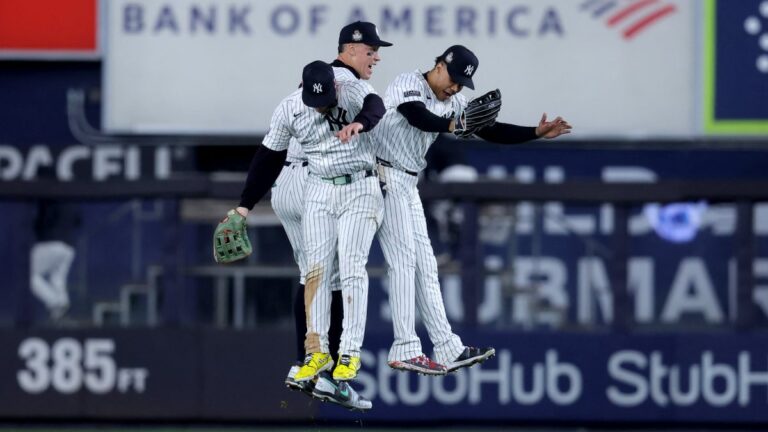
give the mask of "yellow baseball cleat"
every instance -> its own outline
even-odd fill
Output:
[[[329,370],[333,367],[334,362],[330,354],[324,353],[311,353],[306,355],[304,364],[294,376],[294,380],[297,382],[305,382],[314,379],[319,374],[324,371]]]
[[[359,357],[352,356],[344,354],[339,357],[339,363],[333,371],[333,379],[339,381],[346,381],[354,379],[356,377],[357,373],[361,366],[361,362]]]

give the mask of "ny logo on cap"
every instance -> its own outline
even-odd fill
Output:
[[[445,59],[446,63],[451,63],[453,59],[453,53],[451,52],[445,56]]]
[[[355,41],[361,41],[363,37],[362,33],[358,30],[355,30],[352,35],[352,39]]]
[[[471,65],[467,65],[464,71],[465,75],[470,76],[471,76],[474,70],[474,66],[470,64]]]
[[[321,83],[316,83],[314,84],[313,85],[313,92],[319,94],[323,92],[322,85]]]

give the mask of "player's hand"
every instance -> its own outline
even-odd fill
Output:
[[[343,128],[338,132],[334,135],[343,143],[346,143],[356,135],[357,135],[362,131],[363,127],[362,123],[357,122],[353,122]]]
[[[544,113],[536,129],[536,134],[538,137],[548,139],[555,138],[561,135],[570,133],[572,128],[570,124],[559,116],[552,121],[548,122],[546,113]]]
[[[237,207],[235,210],[244,217],[247,217],[249,210],[245,207]]]

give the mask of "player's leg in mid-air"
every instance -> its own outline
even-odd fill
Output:
[[[300,287],[294,302],[294,315],[296,320],[297,342],[297,362],[290,370],[285,382],[290,388],[302,391],[316,398],[337,404],[351,410],[365,411],[372,408],[372,403],[358,394],[349,384],[333,380],[329,372],[322,372],[310,380],[296,381],[296,375],[307,360],[312,361],[312,356],[304,356],[307,336],[307,307],[304,302],[317,289],[317,280],[306,276],[306,270],[303,269]],[[294,253],[298,255],[297,262],[302,262],[305,267],[307,262],[302,224],[306,176],[306,170],[302,176],[295,176],[300,179],[301,188],[293,189],[287,187],[289,181],[278,182],[273,190],[273,207],[285,226],[284,216],[291,228],[295,228],[289,238],[294,249]],[[328,333],[328,346],[332,353],[338,351],[343,313],[338,273],[338,260],[336,256],[331,261],[329,286],[333,291],[331,295],[330,326]],[[301,197],[301,206],[293,206],[289,216],[285,214],[283,204],[290,200],[296,201],[296,197]],[[309,279],[310,292],[306,292],[305,283]],[[316,271],[312,276],[318,276]]]
[[[393,324],[394,340],[388,355],[388,365],[394,369],[415,371],[421,373],[433,375],[444,375],[447,368],[430,360],[422,351],[421,342],[415,331],[415,288],[416,252],[413,232],[410,200],[417,181],[417,176],[380,164],[379,169],[381,182],[386,182],[386,195],[384,199],[384,218],[378,233],[378,238],[387,263],[387,273],[389,281],[389,298]]]
[[[285,381],[286,385],[292,389],[304,391],[311,394],[314,382],[298,383],[293,379],[302,364],[305,356],[304,349],[304,343],[306,332],[306,317],[304,305],[304,293],[306,270],[306,256],[304,250],[302,228],[301,224],[304,202],[304,190],[308,171],[306,161],[287,162],[276,181],[271,194],[271,204],[285,231],[292,248],[294,258],[300,270],[300,284],[294,296],[293,306],[296,332],[296,362],[290,369]],[[338,350],[343,310],[341,304],[340,292],[334,292],[331,315],[331,324],[329,332],[329,344],[331,350]]]
[[[296,356],[296,364],[290,368],[285,384],[292,389],[301,390],[311,394],[312,388],[307,383],[298,383],[293,379],[304,358],[303,342],[306,326],[304,317],[303,298],[306,270],[306,258],[303,248],[303,239],[301,223],[303,210],[304,189],[307,172],[306,164],[296,160],[296,162],[286,162],[271,191],[271,205],[285,231],[292,249],[294,258],[299,268],[300,274],[300,283],[296,293],[293,305],[296,328],[297,351]],[[301,308],[296,307],[297,301],[301,301]]]
[[[342,381],[354,379],[360,367],[360,356],[364,335],[367,316],[368,294],[368,277],[366,266],[374,235],[380,226],[383,215],[383,198],[375,170],[358,171],[359,178],[345,185],[333,185],[336,189],[334,199],[338,204],[338,235],[339,269],[342,290],[344,314],[342,335],[339,350],[339,362],[333,372],[333,378]]]
[[[333,368],[334,361],[329,350],[328,332],[330,323],[332,280],[337,258],[339,229],[338,210],[338,201],[335,188],[340,186],[328,183],[317,177],[310,174],[305,191],[305,204],[302,222],[305,252],[307,256],[307,272],[304,299],[307,329],[304,347],[306,355],[304,364],[294,377],[299,382],[315,379],[321,372]],[[344,324],[349,319],[345,309]]]
[[[414,233],[416,252],[416,306],[423,320],[431,341],[434,345],[436,361],[446,366],[448,372],[452,372],[460,368],[470,366],[485,361],[496,353],[494,348],[478,348],[464,345],[459,336],[452,332],[445,310],[442,294],[440,289],[437,264],[427,231],[426,221],[421,200],[416,191],[411,202],[412,227]]]

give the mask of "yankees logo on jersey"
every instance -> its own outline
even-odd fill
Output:
[[[399,75],[387,88],[385,98],[386,113],[377,127],[371,131],[376,148],[377,156],[384,160],[401,169],[414,172],[421,172],[426,166],[425,156],[429,148],[439,134],[438,132],[424,132],[413,126],[396,110],[399,105],[409,102],[422,102],[430,112],[438,116],[447,118],[460,114],[467,105],[467,98],[461,94],[457,94],[445,101],[439,101],[429,86],[421,71],[416,71]],[[408,143],[408,145],[394,145],[390,143]]]
[[[344,144],[334,135],[361,111],[363,101],[366,95],[373,92],[369,85],[359,81],[345,81],[338,84],[338,104],[326,113],[321,113],[314,109],[306,106],[302,101],[302,90],[298,89],[282,101],[275,110],[270,125],[270,129],[262,144],[271,150],[280,151],[287,149],[292,137],[298,142],[309,163],[310,172],[322,177],[334,177],[371,168],[375,163],[373,144],[369,133],[359,135]]]
[[[330,110],[324,114],[324,117],[327,122],[329,127],[331,131],[340,131],[345,126],[351,124],[347,118],[347,111],[339,107],[335,107]]]

